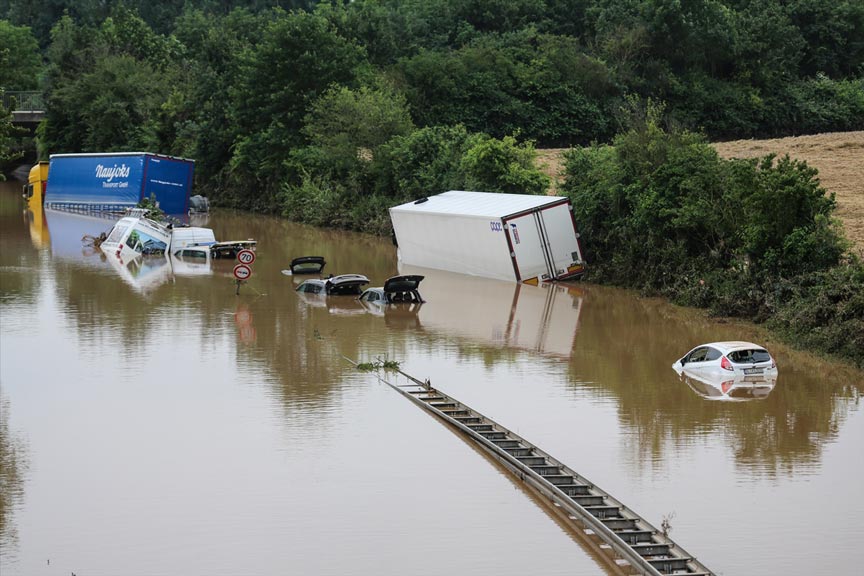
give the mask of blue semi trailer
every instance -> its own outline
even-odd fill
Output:
[[[161,210],[169,215],[184,215],[188,213],[195,161],[187,159],[141,152],[124,153],[58,154],[51,155],[44,192],[43,202],[47,207],[99,211],[121,211],[135,206],[142,200],[154,196]]]

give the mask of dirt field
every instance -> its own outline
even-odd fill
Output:
[[[855,132],[834,133],[766,140],[742,140],[718,143],[714,145],[720,155],[727,158],[746,158],[774,153],[781,155],[788,154],[794,158],[806,161],[809,165],[817,169],[822,186],[836,195],[837,205],[836,216],[842,221],[848,238],[853,242],[855,251],[864,256],[864,130]],[[563,167],[561,160],[561,149],[538,149],[538,161],[545,173],[553,179],[552,194],[557,188]]]

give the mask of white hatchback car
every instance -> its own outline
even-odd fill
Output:
[[[700,345],[690,351],[671,366],[680,374],[684,370],[698,373],[709,373],[741,376],[760,375],[768,377],[776,377],[777,373],[776,363],[768,351],[764,347],[748,342],[733,341],[729,342],[717,342]]]

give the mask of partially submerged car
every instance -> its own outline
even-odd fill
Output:
[[[777,373],[776,363],[768,351],[764,347],[748,342],[733,341],[729,342],[715,342],[698,346],[690,351],[674,363],[672,367],[680,374],[685,370],[695,374],[708,375],[712,374],[730,377],[745,376],[757,376],[776,377]]]
[[[328,296],[335,295],[351,295],[356,296],[361,294],[363,287],[370,282],[367,277],[359,274],[342,274],[344,275],[332,276],[326,279],[309,279],[302,282],[296,289],[296,291],[304,294],[319,294]]]
[[[679,372],[680,379],[684,382],[698,395],[708,400],[727,401],[735,402],[766,399],[776,385],[776,375],[747,375],[699,373],[699,371],[685,369]]]
[[[382,304],[407,303],[418,304],[424,302],[418,290],[420,282],[425,278],[421,275],[400,275],[392,277],[385,281],[385,286],[366,289],[360,296],[359,299],[364,302]]]
[[[321,274],[326,264],[324,257],[320,256],[304,256],[302,257],[295,258],[291,261],[290,268],[291,273],[295,275],[306,274]]]

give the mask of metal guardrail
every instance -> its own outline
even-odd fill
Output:
[[[643,518],[588,480],[521,437],[497,423],[431,386],[428,381],[423,382],[398,369],[395,371],[409,379],[409,384],[397,385],[379,376],[380,380],[414,402],[460,430],[523,481],[548,498],[556,508],[563,509],[572,521],[579,522],[584,532],[595,535],[609,547],[622,562],[615,562],[618,568],[629,573],[635,572],[644,576],[714,576],[710,570]]]
[[[45,112],[44,93],[40,91],[3,91],[2,98],[3,107],[14,112]]]

